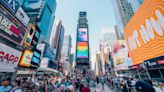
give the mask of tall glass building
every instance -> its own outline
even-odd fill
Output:
[[[129,0],[111,0],[112,2],[113,7],[116,20],[117,26],[117,27],[119,34],[120,38],[123,38],[124,40],[124,28],[126,25],[130,20],[134,13],[130,4],[128,1]]]
[[[18,0],[18,1],[22,6],[23,8],[30,18],[30,22],[33,23],[37,23],[39,28],[40,28],[41,32],[41,36],[43,39],[44,40],[48,42],[49,42],[50,37],[50,33],[51,33],[55,17],[55,12],[57,4],[56,5],[56,0]]]
[[[64,38],[62,50],[62,57],[66,58],[65,59],[65,61],[70,62],[69,60],[70,60],[71,49],[71,45],[72,39],[70,35],[65,35]]]
[[[132,8],[135,13],[143,2],[145,0],[129,0],[129,4],[130,3]]]

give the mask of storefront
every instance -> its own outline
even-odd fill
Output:
[[[8,77],[11,78],[13,74],[16,70],[20,59],[22,54],[22,52],[5,44],[0,42],[0,80]]]

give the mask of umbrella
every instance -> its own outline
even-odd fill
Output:
[[[139,90],[143,90],[147,92],[155,92],[155,91],[152,85],[149,83],[143,80],[139,80],[141,81],[137,81],[135,85],[136,89]]]

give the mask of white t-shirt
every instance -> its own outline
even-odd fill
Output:
[[[159,88],[154,86],[155,92],[164,92]]]

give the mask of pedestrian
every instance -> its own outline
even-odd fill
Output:
[[[85,83],[80,92],[91,92],[90,89],[91,88],[89,88],[87,83]]]
[[[125,82],[125,80],[121,80],[121,86],[120,84],[122,92],[128,92],[127,86]]]
[[[98,86],[99,83],[99,77],[97,75],[96,80]]]
[[[23,90],[20,83],[20,80],[17,80],[12,83],[13,86],[11,90],[9,91],[12,92],[23,92]]]
[[[105,80],[103,76],[101,78],[102,89],[104,90],[104,88]]]
[[[7,92],[11,90],[10,81],[9,79],[5,79],[1,82],[0,91],[1,92]]]

